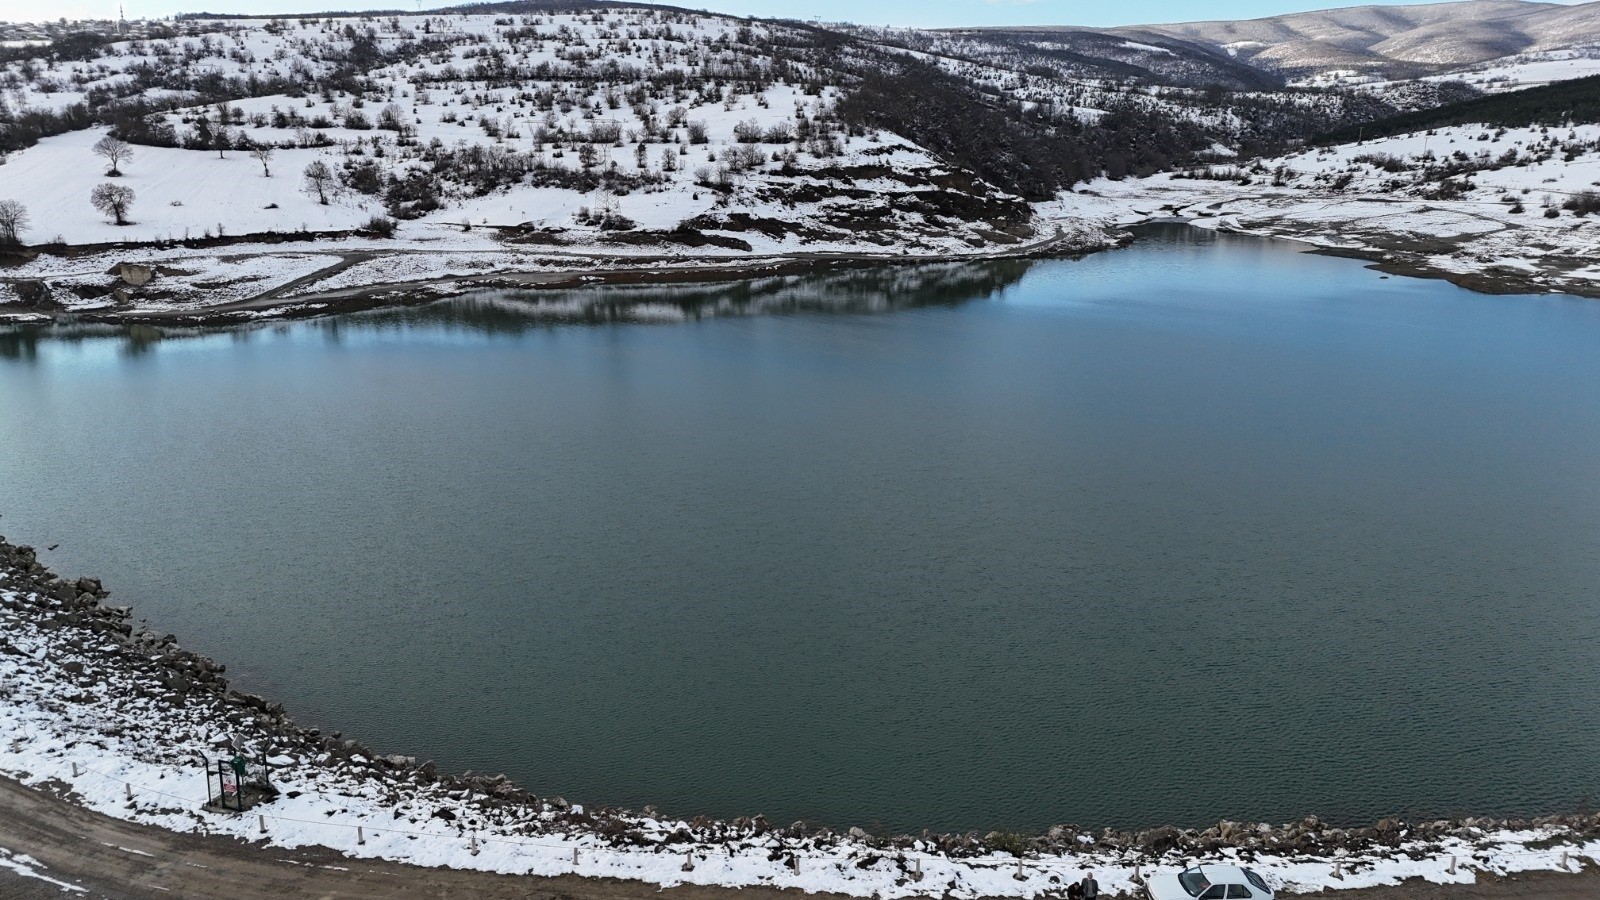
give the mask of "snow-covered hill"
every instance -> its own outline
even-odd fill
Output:
[[[1588,37],[1598,3],[1573,7],[1502,0],[1353,11],[1117,33],[1052,28],[927,31],[752,20],[641,5],[514,3],[435,13],[178,20],[44,29],[0,47],[0,243],[13,236],[28,248],[0,273],[0,314],[263,312],[279,297],[347,293],[358,278],[411,285],[525,272],[668,265],[703,266],[837,254],[899,259],[1097,249],[1119,240],[1097,217],[1059,218],[1055,198],[1084,184],[1282,156],[1315,136],[1488,91],[1585,74],[1595,62],[1586,46],[1544,46]],[[1287,86],[1262,67],[1271,47],[1309,40],[1382,59],[1407,34],[1493,27],[1516,30],[1518,54],[1410,80],[1379,80],[1360,67]],[[150,281],[107,273],[123,261],[152,268]]]
[[[1026,207],[987,186],[970,182],[896,135],[845,128],[832,113],[839,88],[817,82],[783,57],[793,34],[717,18],[647,10],[562,16],[443,16],[214,22],[189,37],[112,44],[107,55],[27,78],[24,64],[10,67],[12,108],[64,108],[100,92],[128,93],[131,103],[112,125],[45,138],[0,166],[0,193],[33,209],[33,237],[79,243],[178,240],[234,234],[352,229],[385,215],[427,226],[559,227],[582,235],[698,227],[738,231],[740,242],[768,248],[803,243],[821,250],[894,245],[956,251],[1032,237]],[[135,146],[118,185],[136,192],[130,225],[119,226],[90,206],[89,191],[105,178],[91,147],[112,129]],[[284,91],[204,104],[196,79],[281,85]],[[303,173],[319,161],[332,171],[323,191],[306,187]],[[935,190],[960,190],[965,215],[956,220]],[[863,230],[863,222],[883,226],[893,239]],[[271,159],[252,158],[255,147],[270,151]]]
[[[1519,0],[1467,0],[1409,6],[1363,6],[1293,14],[1245,21],[1212,21],[1118,29],[1135,38],[1155,36],[1179,39],[1222,50],[1253,65],[1300,76],[1337,71],[1394,76],[1462,68],[1521,53],[1566,49],[1600,41],[1600,3],[1592,2],[1574,6]]]
[[[1496,292],[1565,292],[1600,297],[1600,124],[1565,127],[1498,128],[1459,126],[1302,151],[1241,164],[1208,166],[1146,179],[1096,183],[1063,200],[1062,215],[1128,222],[1169,215],[1188,217],[1204,227],[1293,239],[1329,251],[1371,259],[1389,271],[1445,277],[1477,289]]]

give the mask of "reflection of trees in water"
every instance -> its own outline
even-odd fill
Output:
[[[33,361],[37,360],[39,342],[46,336],[46,326],[20,325],[0,329],[0,359],[23,361]]]
[[[800,313],[871,314],[906,309],[955,305],[988,297],[1020,281],[1032,263],[1025,260],[992,260],[979,262],[863,267],[829,272],[745,279],[736,281],[663,285],[616,285],[540,291],[524,290],[483,291],[424,307],[379,311],[354,317],[322,320],[320,328],[395,328],[436,326],[490,333],[512,333],[551,325],[671,322],[731,316],[776,315]]]
[[[40,345],[47,341],[68,344],[80,344],[92,341],[120,341],[122,356],[137,357],[151,352],[159,342],[170,336],[158,328],[146,325],[64,324],[52,323],[0,326],[0,359],[27,362],[37,362]]]
[[[335,344],[354,332],[417,329],[468,330],[485,334],[513,334],[554,325],[670,322],[719,317],[804,313],[871,314],[907,309],[955,305],[986,298],[1019,282],[1033,263],[1022,259],[892,266],[863,266],[824,272],[727,281],[662,285],[609,285],[544,291],[524,290],[483,291],[428,305],[331,316],[304,322],[281,322],[211,328],[65,323],[0,327],[0,359],[34,361],[43,342],[121,341],[121,354],[133,358],[150,353],[161,341],[228,334],[236,341],[247,341],[263,327],[280,334],[310,328]]]

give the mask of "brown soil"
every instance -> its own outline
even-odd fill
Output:
[[[153,900],[157,898],[230,898],[234,900],[275,900],[304,897],[361,900],[405,900],[409,898],[456,898],[564,900],[730,900],[741,894],[754,900],[836,899],[831,896],[768,888],[733,889],[684,886],[664,890],[644,882],[566,876],[550,878],[416,867],[384,861],[350,859],[330,849],[290,850],[249,844],[235,839],[176,833],[113,819],[0,776],[0,848],[38,860],[43,876],[82,887],[87,892],[66,894],[56,885],[0,867],[0,899],[41,900],[66,896],[120,900]],[[1593,900],[1600,895],[1600,869],[1590,868],[1581,874],[1539,873],[1463,886],[1438,886],[1419,882],[1393,887],[1336,892],[1336,900],[1532,900]]]

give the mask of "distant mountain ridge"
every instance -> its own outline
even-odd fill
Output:
[[[1219,51],[1257,67],[1290,75],[1340,69],[1379,73],[1397,77],[1472,65],[1520,53],[1564,49],[1600,42],[1600,2],[1566,5],[1525,0],[1466,0],[1410,6],[1359,6],[1238,21],[1212,21],[1126,27],[1108,30],[1133,40],[1179,40]]]

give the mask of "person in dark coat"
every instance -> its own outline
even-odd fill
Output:
[[[1097,900],[1098,896],[1098,884],[1091,872],[1086,871],[1083,879],[1080,883],[1082,900]]]
[[[1081,883],[1074,882],[1069,885],[1067,889],[1066,896],[1067,900],[1083,900],[1083,888]]]

